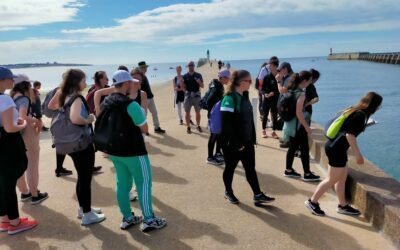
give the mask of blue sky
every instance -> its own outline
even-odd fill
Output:
[[[382,0],[378,1],[366,0],[301,0],[228,0],[188,1],[156,0],[144,1],[122,0],[114,1],[102,0],[3,0],[0,3],[0,15],[2,19],[0,26],[0,64],[49,61],[102,64],[135,63],[140,60],[152,62],[174,62],[203,57],[206,50],[210,48],[212,58],[221,58],[225,60],[267,58],[273,55],[281,57],[327,56],[331,47],[337,52],[358,51],[380,52],[399,51],[400,37],[400,6],[396,0]]]

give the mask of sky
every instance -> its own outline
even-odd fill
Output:
[[[397,0],[242,0],[197,0],[187,1],[165,0],[142,0],[0,0],[0,64],[50,62],[108,64],[135,63],[142,60],[150,62],[180,62],[205,57],[207,49],[211,51],[211,58],[227,60],[242,59],[263,59],[274,55],[284,58],[328,55],[330,47],[335,52],[367,51],[372,52],[400,52],[400,5]]]

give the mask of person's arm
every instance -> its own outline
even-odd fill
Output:
[[[50,101],[48,105],[48,108],[51,110],[58,110],[60,107],[59,103],[59,99],[61,94],[61,92],[62,91],[58,90]]]
[[[221,134],[221,141],[222,145],[226,146],[228,145],[232,148],[238,150],[244,146],[240,143],[239,135],[235,134],[236,133],[235,128],[235,124],[239,121],[235,121],[235,112],[234,114],[235,108],[235,104],[232,97],[228,96],[227,96],[222,100],[221,105],[221,123],[222,127]]]
[[[312,132],[307,122],[304,117],[303,111],[305,98],[305,95],[301,95],[298,99],[296,105],[296,116],[301,125],[303,126],[308,134],[311,135]]]
[[[172,81],[173,89],[174,91],[178,91],[178,89],[175,83],[176,83],[177,78],[174,78]]]
[[[146,117],[138,103],[134,102],[133,102],[128,106],[127,111],[135,125],[138,126],[143,134],[147,134],[148,132],[148,126]]]
[[[356,157],[357,164],[361,165],[364,164],[364,159],[359,149],[358,144],[356,138],[353,134],[347,133],[346,134],[346,138],[348,142]]]
[[[305,106],[313,105],[314,104],[318,102],[319,101],[319,97],[315,97],[317,98],[314,98],[305,104]]]
[[[139,90],[141,95],[141,106],[145,112],[146,117],[147,115],[148,100],[146,92],[142,91]]]
[[[101,105],[101,100],[102,96],[109,95],[113,93],[115,88],[113,85],[112,87],[106,88],[105,88],[98,90],[94,93],[94,97],[93,99],[95,108],[95,112],[97,116],[100,114],[101,110],[100,111]]]
[[[3,127],[7,133],[14,133],[20,131],[25,128],[27,124],[26,120],[24,120],[20,118],[18,118],[16,125],[13,120],[14,118],[14,107],[10,107],[1,114],[2,116]]]
[[[72,104],[70,110],[70,119],[73,124],[78,125],[87,125],[91,124],[94,120],[94,116],[93,115],[89,115],[88,118],[84,118],[81,116],[82,106],[83,104],[81,99],[80,98],[76,98]]]
[[[204,83],[201,75],[199,74],[197,77],[196,81],[198,84],[200,88],[204,88]]]
[[[280,73],[279,73],[274,77],[276,78],[278,90],[280,94],[286,93],[285,92],[285,90],[283,86],[283,75]]]

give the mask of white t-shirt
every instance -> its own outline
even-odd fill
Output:
[[[0,95],[0,127],[3,127],[2,115],[1,115],[2,113],[10,108],[12,108],[14,109],[14,113],[13,117],[14,123],[16,123],[18,118],[18,112],[16,108],[16,106],[12,98],[9,96],[5,94],[1,94],[3,95]]]
[[[268,66],[264,66],[260,71],[258,76],[257,78],[261,81],[263,81],[265,77],[266,76],[268,75],[270,71]]]

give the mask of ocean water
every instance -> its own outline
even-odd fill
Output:
[[[280,59],[281,62],[286,61],[290,63],[294,71],[297,72],[305,69],[316,68],[321,74],[320,80],[315,84],[321,101],[313,106],[313,115],[312,119],[319,124],[323,125],[339,111],[358,102],[365,93],[369,91],[374,91],[383,96],[383,101],[382,108],[377,112],[372,117],[380,123],[366,129],[358,138],[360,148],[363,155],[390,175],[400,181],[400,137],[400,65],[393,65],[370,62],[358,61],[329,61],[324,57],[319,57],[315,58],[308,58]],[[264,60],[251,60],[245,61],[230,61],[232,67],[236,69],[246,69],[255,77],[259,70],[260,66]]]
[[[305,69],[316,68],[321,74],[320,80],[315,84],[321,100],[313,108],[313,120],[322,125],[333,116],[336,112],[356,103],[367,91],[376,91],[384,97],[382,108],[372,117],[380,123],[368,128],[358,138],[363,155],[390,175],[400,181],[400,142],[396,141],[400,139],[400,66],[360,61],[328,61],[324,56],[314,58],[284,58],[279,60],[289,62],[295,72]],[[70,67],[51,67],[43,68],[14,69],[13,73],[25,73],[33,80],[41,80],[43,90],[49,90],[58,86],[61,81],[61,75]],[[151,85],[158,85],[164,81],[172,79],[175,75],[175,67],[179,65],[184,66],[184,62],[176,63],[160,63],[150,64],[147,74]],[[232,67],[236,69],[245,69],[251,72],[252,76],[256,76],[264,60],[239,60],[230,62]],[[92,77],[97,70],[105,70],[110,80],[113,73],[119,65],[95,65],[91,66],[78,67],[86,73],[88,85],[93,83]],[[125,65],[130,69],[135,65]]]

